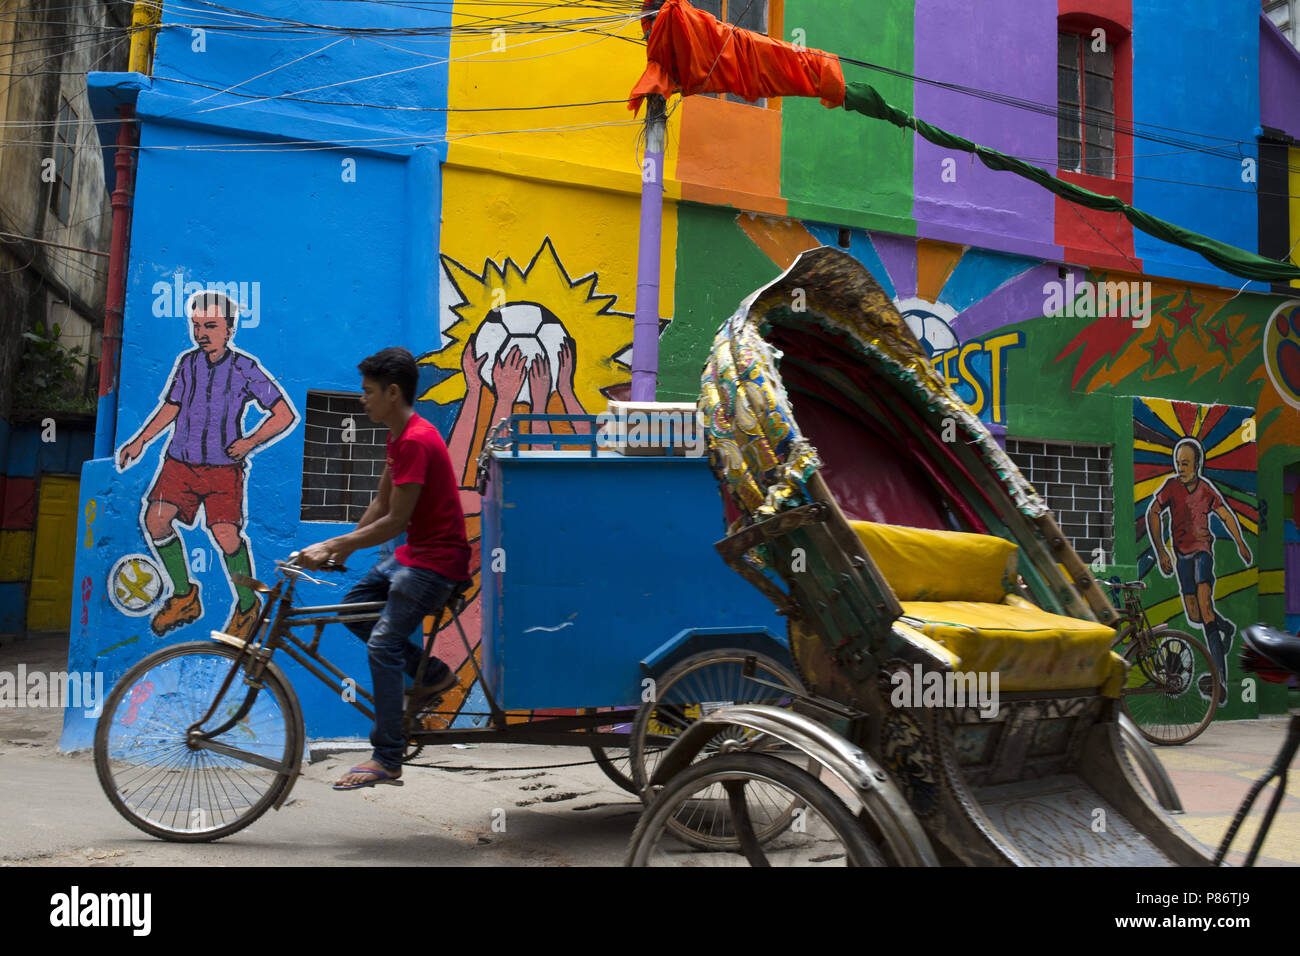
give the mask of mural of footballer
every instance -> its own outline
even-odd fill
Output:
[[[203,615],[199,583],[190,580],[186,548],[175,523],[194,528],[202,505],[206,527],[220,549],[227,574],[253,575],[249,543],[244,534],[244,485],[249,456],[293,426],[298,416],[278,384],[265,372],[254,357],[230,346],[240,306],[221,292],[203,291],[192,294],[186,306],[195,348],[178,356],[166,391],[140,431],[119,450],[118,467],[122,472],[140,458],[145,447],[170,426],[173,430],[160,468],[147,495],[141,521],[172,587],[172,593],[151,619],[152,630],[159,636],[197,620]],[[231,583],[237,598],[224,631],[242,637],[256,620],[257,604],[253,591]],[[250,401],[269,412],[251,434],[242,435],[242,422]]]
[[[1236,626],[1217,613],[1213,598],[1215,575],[1213,550],[1214,536],[1210,526],[1210,514],[1217,515],[1236,543],[1238,553],[1247,568],[1252,564],[1252,554],[1245,541],[1239,520],[1212,482],[1200,475],[1205,456],[1200,442],[1193,438],[1182,438],[1173,447],[1174,474],[1167,478],[1153,497],[1146,516],[1146,522],[1161,573],[1168,578],[1176,573],[1188,620],[1200,624],[1220,674],[1220,704],[1226,702],[1227,653],[1231,646]],[[1171,561],[1162,527],[1162,514],[1169,511],[1174,557]],[[1207,700],[1211,693],[1208,674],[1204,674],[1198,689]]]

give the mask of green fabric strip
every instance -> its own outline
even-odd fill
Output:
[[[875,118],[883,119],[903,128],[911,128],[926,139],[943,147],[974,153],[988,167],[995,170],[1012,172],[1038,184],[1067,200],[1092,209],[1122,213],[1136,228],[1152,236],[1196,252],[1216,266],[1234,275],[1253,280],[1282,283],[1300,279],[1300,267],[1270,259],[1180,227],[1135,208],[1112,196],[1104,196],[1060,179],[1042,169],[933,126],[889,105],[874,87],[866,83],[849,83],[843,108]]]

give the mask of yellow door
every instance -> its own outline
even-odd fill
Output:
[[[79,492],[79,478],[64,476],[45,476],[40,479],[33,567],[26,625],[28,631],[68,631],[70,626]]]

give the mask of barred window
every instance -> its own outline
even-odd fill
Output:
[[[734,24],[737,28],[767,35],[769,31],[768,0],[701,0],[693,5],[698,9],[709,13],[721,22]],[[765,97],[754,101],[747,101],[737,94],[710,93],[702,95],[734,102],[766,107],[767,103]]]
[[[66,98],[61,98],[61,105],[54,131],[54,173],[49,200],[50,209],[62,223],[68,223],[71,203],[74,150],[78,133],[78,117]]]
[[[1112,447],[1105,445],[1053,442],[1008,437],[1006,447],[1009,456],[1054,512],[1059,525],[1085,563],[1092,563],[1099,548],[1105,565],[1114,563],[1113,480]]]
[[[1113,51],[1108,44],[1104,50],[1095,50],[1087,37],[1074,33],[1059,33],[1058,38],[1058,85],[1059,115],[1058,138],[1058,168],[1101,177],[1113,177],[1115,120]]]
[[[370,421],[363,409],[358,393],[309,391],[307,397],[301,504],[301,520],[354,523],[361,518],[377,490],[385,465],[385,426]]]

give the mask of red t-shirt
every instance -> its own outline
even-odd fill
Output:
[[[1203,477],[1199,478],[1194,491],[1189,493],[1184,485],[1175,475],[1165,481],[1154,497],[1157,510],[1169,509],[1174,548],[1180,555],[1190,555],[1199,551],[1212,552],[1213,537],[1208,520],[1210,513],[1226,503],[1217,489]]]
[[[404,565],[429,569],[457,582],[469,579],[469,549],[454,469],[444,442],[438,431],[418,414],[412,414],[397,441],[389,437],[386,442],[387,463],[393,485],[415,482],[423,486],[406,530],[407,542],[396,549],[395,558]]]

